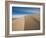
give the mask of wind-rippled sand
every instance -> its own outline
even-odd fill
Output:
[[[15,31],[19,31],[20,29],[20,31],[25,30],[39,30],[40,28],[40,16],[38,15],[31,15],[33,16],[27,15],[29,16],[26,16],[18,18],[13,18],[12,27],[13,29],[11,30]]]

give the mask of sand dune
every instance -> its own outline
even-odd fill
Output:
[[[24,17],[20,17],[22,18],[15,19],[17,20],[13,19],[13,24],[12,22],[13,27],[12,25],[13,28],[13,32],[15,30],[24,30]]]
[[[40,29],[40,21],[38,20],[40,20],[39,16],[25,16],[25,22],[24,29],[27,30],[36,30]]]
[[[25,16],[17,19],[13,18],[13,23],[12,24],[13,28],[12,26],[13,30],[13,31],[24,30],[39,30],[40,28],[40,17],[41,16],[37,15],[32,16],[28,15],[29,16]]]

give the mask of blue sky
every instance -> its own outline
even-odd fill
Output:
[[[36,8],[28,7],[12,7],[12,15],[17,15],[28,14],[40,13],[40,8]]]

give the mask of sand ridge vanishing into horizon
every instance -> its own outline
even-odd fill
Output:
[[[15,19],[13,17],[12,23],[13,28],[12,26],[13,30],[13,31],[17,31],[21,30],[19,31],[24,30],[39,30],[40,28],[40,15],[39,14],[37,15],[33,15],[29,16],[31,15],[23,16],[19,15],[22,17]]]

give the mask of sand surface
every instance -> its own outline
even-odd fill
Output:
[[[16,19],[14,17],[12,25],[13,31],[17,31],[22,30],[20,31],[25,30],[39,30],[40,28],[40,16],[39,15],[35,16],[37,15],[33,16],[26,16]]]

